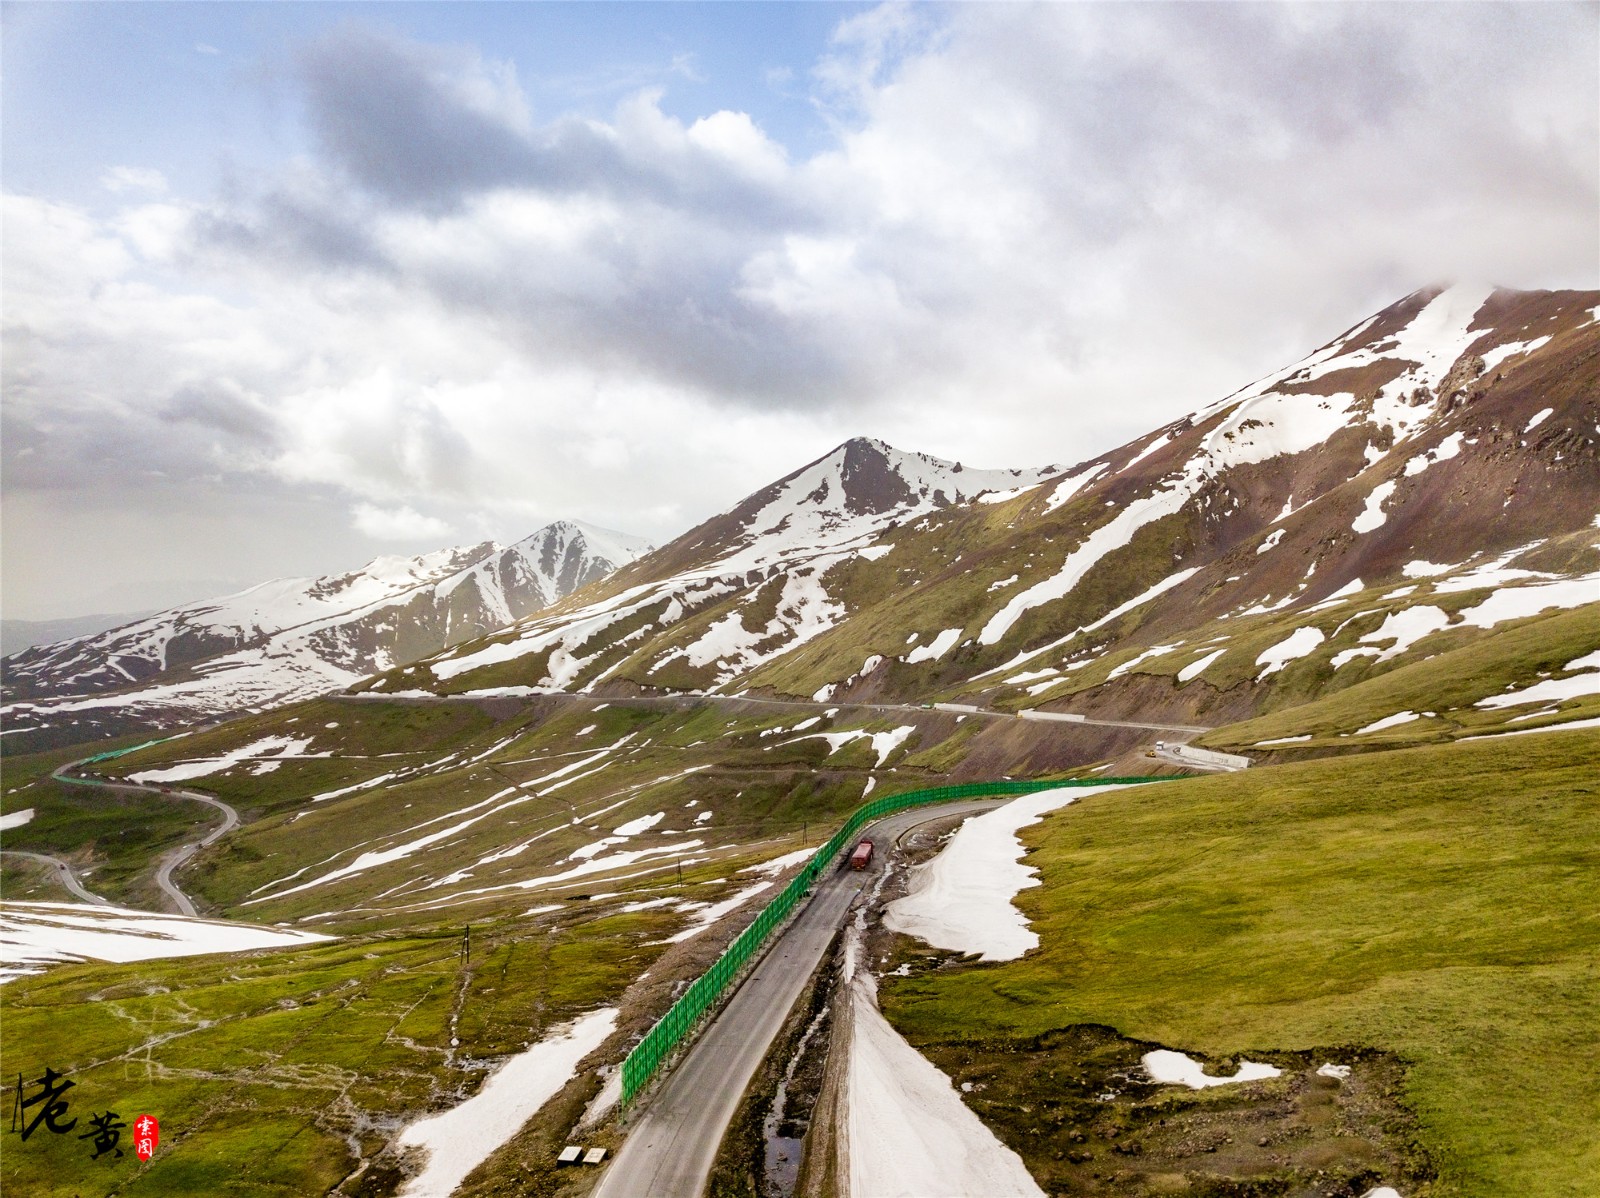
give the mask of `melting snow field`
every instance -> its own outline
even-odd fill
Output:
[[[934,640],[927,645],[914,648],[904,659],[909,664],[941,658],[953,648],[962,635],[962,628],[942,630]]]
[[[1263,651],[1256,660],[1256,664],[1266,666],[1258,676],[1258,681],[1282,669],[1291,662],[1307,655],[1325,640],[1325,635],[1320,629],[1313,627],[1304,627],[1298,629],[1287,638]]]
[[[286,736],[269,736],[217,757],[199,759],[164,768],[138,772],[128,775],[133,782],[162,783],[188,780],[221,772],[245,761],[268,757],[278,760],[308,755],[303,752],[311,743],[310,739],[298,739]],[[324,752],[315,756],[329,756]]]
[[[416,1121],[402,1132],[398,1142],[404,1147],[420,1147],[429,1151],[425,1168],[400,1191],[401,1198],[447,1198],[473,1169],[503,1144],[574,1076],[579,1062],[602,1043],[615,1027],[618,1010],[604,1007],[579,1018],[512,1059],[489,1077],[476,1095],[448,1111]]]
[[[1121,788],[1113,783],[1103,786],[1062,789],[1021,797],[995,810],[967,819],[938,856],[911,871],[907,895],[885,907],[884,923],[889,929],[917,937],[934,947],[979,954],[984,961],[1012,960],[1035,948],[1040,941],[1011,900],[1023,889],[1039,885],[1034,868],[1021,864],[1023,846],[1015,833],[1040,821],[1044,815],[1085,796]]]
[[[1242,1061],[1234,1075],[1225,1078],[1207,1075],[1200,1064],[1185,1054],[1163,1049],[1144,1054],[1141,1063],[1154,1081],[1164,1084],[1182,1084],[1194,1090],[1279,1076],[1282,1070],[1268,1064]]]
[[[882,766],[888,758],[916,730],[915,726],[907,725],[886,732],[872,733],[858,729],[839,732],[815,733],[796,739],[823,739],[830,745],[830,754],[836,752],[845,745],[860,739],[869,739],[877,756],[877,765]]]
[[[761,873],[771,876],[782,872],[792,866],[804,863],[815,853],[815,849],[808,847],[785,854],[763,863],[746,867],[738,872],[745,873]]]
[[[324,935],[237,922],[199,919],[113,907],[58,903],[7,903],[0,905],[0,982],[43,970],[46,965],[91,959],[116,963],[223,952],[242,952],[265,948],[305,945],[332,939]]]
[[[26,825],[34,816],[36,810],[30,807],[0,817],[0,831],[8,830]]]
[[[1354,735],[1362,735],[1397,727],[1414,721],[1422,717],[1417,713],[1410,710],[1403,710],[1368,724],[1355,730]],[[1422,716],[1429,716],[1435,713],[1425,712]]]
[[[1226,651],[1226,647],[1214,651],[1202,657],[1180,670],[1177,677],[1180,684],[1190,681],[1201,674]]]
[[[769,881],[755,884],[716,904],[681,903],[673,909],[692,915],[690,926],[665,939],[664,943],[680,943],[696,936],[771,887],[773,883]]]
[[[902,1038],[878,1011],[870,981],[863,973],[851,986],[852,1029],[846,1087],[850,1198],[1011,1198],[1045,1198],[1017,1153],[1002,1143],[961,1100],[949,1078]]]

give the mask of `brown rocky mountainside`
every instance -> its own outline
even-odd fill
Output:
[[[1396,669],[1464,634],[1505,631],[1499,611],[1563,612],[1600,598],[1595,520],[1600,492],[1600,292],[1516,292],[1454,286],[1410,294],[1293,364],[1201,410],[1069,470],[973,471],[868,441],[853,441],[555,609],[372,686],[457,692],[499,688],[753,691],[821,699],[884,698],[917,701],[977,696],[1003,706],[1122,712],[1135,708],[1239,718]],[[1468,603],[1500,588],[1521,594],[1464,617]],[[1362,641],[1393,615],[1399,633]]]

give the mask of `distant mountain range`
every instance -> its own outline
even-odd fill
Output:
[[[1417,663],[1463,650],[1448,700],[1416,691],[1403,713],[1459,732],[1493,722],[1560,722],[1600,711],[1600,666],[1571,647],[1600,650],[1600,292],[1525,292],[1457,287],[1420,290],[1366,319],[1294,364],[1127,444],[1069,468],[980,470],[858,437],[652,552],[635,540],[561,523],[507,549],[489,544],[412,559],[384,559],[343,578],[284,581],[7,659],[8,728],[105,732],[137,720],[195,718],[341,688],[392,694],[709,691],[838,700],[977,701],[994,707],[1229,724],[1293,708],[1335,737],[1369,732],[1361,721]],[[1379,696],[1332,714],[1316,705],[1343,694]],[[1511,636],[1529,621],[1567,619],[1544,636]],[[1283,746],[1310,737],[1264,736]]]
[[[0,657],[7,657],[29,648],[87,636],[132,622],[155,613],[153,609],[112,614],[98,614],[48,620],[0,619]]]
[[[508,547],[489,542],[412,557],[381,557],[348,574],[311,579],[279,579],[218,599],[181,606],[96,634],[34,647],[5,659],[6,733],[27,742],[80,740],[133,728],[188,722],[246,709],[257,709],[335,689],[503,627],[600,579],[650,548],[641,539],[562,520]]]
[[[544,613],[366,685],[376,691],[711,690],[840,699],[976,697],[1002,707],[1242,718],[1354,685],[1531,616],[1599,602],[1600,293],[1455,288],[1422,290],[1371,316],[1301,360],[1201,410],[1070,469],[979,471],[858,438]],[[1521,659],[1523,668],[1566,677],[1565,664]],[[1485,611],[1472,605],[1516,589]],[[1497,673],[1484,686],[1515,685]]]

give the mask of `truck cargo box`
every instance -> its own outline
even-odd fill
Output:
[[[872,857],[874,849],[873,843],[869,838],[860,842],[851,855],[850,862],[853,869],[860,870],[866,868]]]

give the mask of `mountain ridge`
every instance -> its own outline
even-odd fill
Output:
[[[343,575],[272,579],[229,595],[173,608],[97,634],[25,650],[6,659],[7,722],[22,736],[33,726],[122,727],[260,707],[342,687],[460,640],[494,630],[598,579],[650,548],[642,539],[570,521],[558,521],[508,546],[488,541],[408,557],[384,554]]]
[[[1586,576],[1600,564],[1591,532],[1600,474],[1594,415],[1600,388],[1600,292],[1521,292],[1461,286],[1419,290],[1355,324],[1306,356],[1191,414],[1070,468],[974,473],[961,489],[955,465],[858,520],[841,502],[848,458],[870,452],[902,473],[923,458],[860,437],[764,488],[603,583],[476,646],[467,645],[364,690],[602,690],[613,687],[858,699],[971,698],[1026,707],[1087,698],[1068,676],[1095,655],[1189,643],[1212,621],[1246,632],[1334,598],[1351,605],[1376,584],[1412,585],[1417,606],[1452,575],[1513,551],[1571,559],[1553,572]],[[1197,656],[1167,674],[1196,709],[1217,701],[1211,668]],[[1263,674],[1237,714],[1253,714],[1286,679]],[[1158,654],[1100,683],[1110,695],[1151,670]],[[1340,686],[1364,672],[1347,659],[1319,684]],[[1023,665],[1050,675],[1008,683]],[[826,519],[807,506],[833,495]]]

